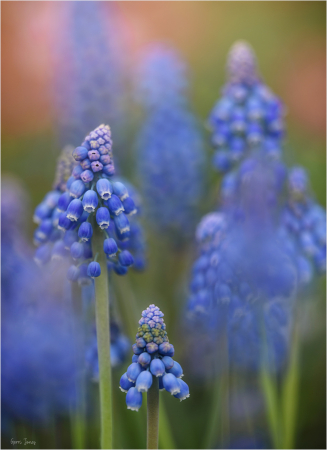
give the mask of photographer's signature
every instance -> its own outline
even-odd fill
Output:
[[[23,442],[22,440],[14,440],[12,437],[10,442],[13,446],[16,445],[36,445],[36,441],[31,441],[26,438],[23,438]]]

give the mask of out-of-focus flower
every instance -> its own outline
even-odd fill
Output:
[[[122,375],[120,382],[120,389],[127,393],[126,398],[127,409],[138,411],[142,404],[142,392],[147,392],[151,386],[153,381],[153,377],[159,377],[159,389],[168,391],[181,401],[189,397],[189,389],[187,385],[181,378],[183,375],[183,371],[179,363],[173,360],[174,352],[174,347],[169,342],[166,330],[166,326],[163,320],[164,315],[156,305],[150,305],[146,310],[142,312],[142,316],[139,322],[140,326],[136,335],[136,342],[133,346],[133,353],[132,364],[128,367],[127,372]]]
[[[68,304],[62,301],[62,292],[54,289],[55,284],[62,286],[58,281],[61,271],[44,271],[33,263],[31,250],[25,238],[23,225],[26,215],[26,194],[22,195],[19,185],[12,180],[2,179],[2,284],[1,288],[2,298],[2,413],[9,420],[20,419],[36,423],[49,421],[53,416],[67,413],[70,407],[78,403],[78,384],[83,371],[80,355],[82,349],[78,346],[79,323],[72,315]]]
[[[66,2],[61,6],[61,28],[54,46],[56,54],[56,67],[54,73],[54,99],[56,106],[56,115],[57,127],[61,146],[82,141],[86,130],[94,129],[99,123],[110,123],[116,137],[115,145],[122,150],[120,144],[126,133],[122,132],[126,123],[125,98],[126,89],[125,82],[126,75],[124,58],[126,54],[123,41],[121,19],[115,5],[98,2]]]
[[[282,211],[280,219],[280,239],[288,250],[290,255],[296,262],[298,269],[300,282],[304,285],[308,284],[313,278],[314,270],[319,274],[324,274],[326,270],[326,212],[313,198],[309,192],[309,181],[306,171],[300,167],[294,167],[288,172],[287,195],[287,201]]]
[[[284,246],[280,241],[276,224],[277,208],[277,195],[281,190],[280,172],[275,162],[266,163],[259,157],[245,160],[235,173],[235,186],[229,201],[220,212],[212,213],[203,218],[197,229],[197,237],[199,244],[199,256],[193,266],[192,277],[190,288],[191,293],[188,304],[189,318],[199,324],[199,329],[208,331],[217,345],[220,338],[226,338],[231,365],[251,369],[257,369],[264,363],[270,370],[279,370],[286,360],[291,329],[293,300],[298,287],[296,266]]]
[[[179,104],[187,103],[187,93],[189,85],[187,75],[187,69],[186,65],[179,55],[173,48],[160,44],[149,46],[144,52],[141,63],[137,70],[137,82],[135,95],[138,102],[149,112],[165,104],[169,106]]]
[[[174,51],[155,47],[146,54],[142,62],[139,91],[141,100],[145,107],[146,117],[138,136],[137,145],[138,169],[143,191],[146,212],[158,229],[180,241],[188,237],[193,232],[199,205],[203,190],[203,171],[204,155],[203,142],[195,117],[190,111],[185,93],[186,80],[182,62],[179,56]]]
[[[262,81],[258,73],[256,58],[252,49],[246,42],[240,41],[234,44],[228,57],[227,70],[228,81],[223,89],[221,99],[217,102],[210,115],[208,123],[212,131],[212,142],[216,150],[213,160],[214,165],[220,172],[226,172],[247,155],[249,150],[257,148],[274,159],[279,158],[281,154],[281,142],[284,135],[284,108],[281,102]]]

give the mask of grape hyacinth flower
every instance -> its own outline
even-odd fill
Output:
[[[164,314],[152,303],[147,309],[142,312],[142,316],[139,322],[139,326],[135,342],[133,346],[133,354],[132,363],[120,379],[120,389],[127,393],[126,398],[127,408],[133,411],[138,411],[142,404],[142,393],[147,391],[148,407],[148,448],[157,448],[158,440],[159,390],[165,390],[181,401],[189,397],[189,390],[188,386],[181,378],[183,375],[183,371],[180,365],[171,358],[174,356],[174,346],[169,341],[166,330],[166,326],[163,319]]]
[[[135,214],[137,210],[135,203],[124,184],[117,179],[110,181],[109,177],[114,174],[114,166],[111,147],[112,145],[110,128],[106,126],[100,126],[86,137],[82,145],[72,151],[72,147],[65,148],[59,161],[53,190],[47,194],[42,202],[35,210],[34,219],[39,225],[34,234],[34,241],[39,247],[36,252],[35,259],[41,265],[46,263],[51,259],[69,258],[69,252],[76,264],[75,268],[71,267],[68,272],[68,278],[72,281],[84,284],[99,276],[100,272],[92,258],[91,244],[95,227],[99,227],[104,233],[102,253],[108,251],[106,243],[109,239],[117,250],[106,254],[108,269],[113,269],[115,273],[122,275],[127,273],[129,267],[133,265],[134,259],[130,253],[129,248],[135,249],[139,264],[144,266],[144,248],[142,231],[136,221],[133,226],[131,244],[129,240],[131,232],[129,221],[127,217]],[[83,164],[91,157],[92,162],[89,169],[83,171]],[[89,270],[84,271],[83,264],[92,265]],[[93,175],[85,178],[83,174],[88,171]],[[122,251],[124,256],[119,256]]]
[[[197,215],[197,211],[203,190],[203,179],[204,151],[202,137],[195,117],[190,110],[186,93],[187,79],[184,72],[181,68],[184,64],[178,54],[165,48],[155,47],[146,54],[141,65],[139,87],[140,103],[144,105],[145,119],[138,136],[136,148],[138,155],[138,170],[142,184],[142,192],[145,203],[146,214],[150,217],[157,230],[160,230],[179,243],[188,238],[193,232]],[[168,80],[163,83],[163,78]]]
[[[222,96],[213,108],[208,121],[209,126],[212,131],[212,142],[216,150],[213,160],[214,165],[218,171],[225,172],[230,171],[232,167],[246,156],[250,150],[258,148],[273,159],[279,159],[281,155],[281,144],[284,133],[284,120],[285,111],[281,102],[262,81],[258,73],[256,57],[250,45],[243,41],[238,41],[232,47],[229,54],[227,66],[228,81],[222,92]]]

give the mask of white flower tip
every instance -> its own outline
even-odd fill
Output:
[[[122,392],[127,393],[128,391],[124,389],[119,385],[119,388]]]
[[[138,411],[139,409],[139,408],[128,406],[127,405],[127,409],[129,409],[133,411]]]
[[[171,395],[175,395],[179,393],[180,393],[180,388],[177,388],[171,392]]]
[[[147,392],[148,390],[148,388],[143,386],[138,386],[137,389],[137,391],[142,393],[143,392]]]
[[[189,396],[190,398],[190,394],[187,395],[180,399],[180,401],[182,401],[188,398]]]

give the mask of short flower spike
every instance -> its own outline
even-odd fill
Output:
[[[147,392],[151,385],[155,377],[159,377],[159,389],[167,391],[182,401],[190,396],[188,385],[180,379],[183,375],[183,369],[178,362],[173,360],[174,348],[169,342],[163,317],[164,315],[157,306],[153,304],[143,311],[141,317],[135,343],[133,346],[133,354],[132,363],[128,368],[126,373],[121,377],[120,384],[120,388],[123,392],[127,392],[126,400],[127,408],[133,410],[138,411],[142,404],[142,392]]]

